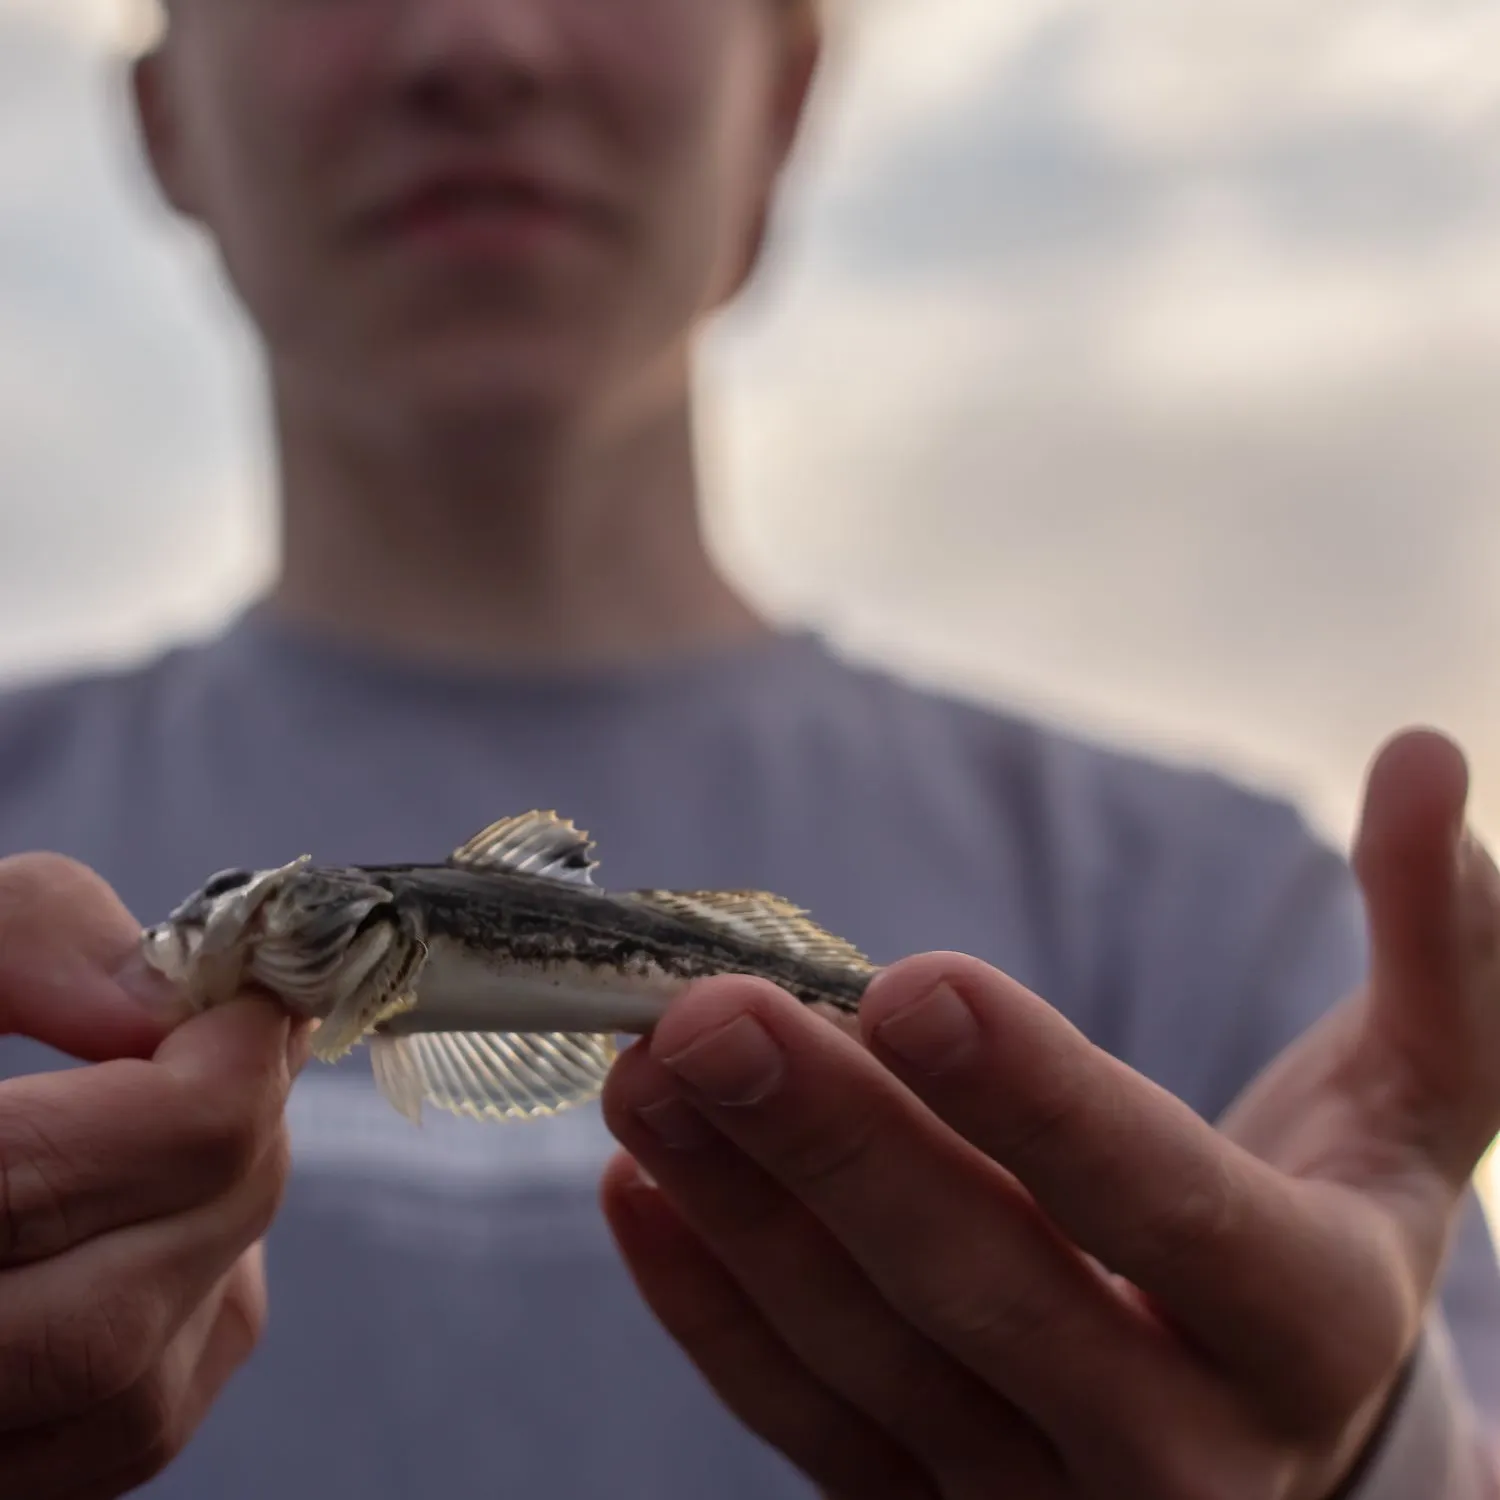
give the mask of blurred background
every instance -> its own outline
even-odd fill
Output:
[[[1480,827],[1500,835],[1500,693],[1494,690],[1500,591],[1500,11],[1491,0],[981,0],[845,0],[821,101],[765,277],[718,333],[705,367],[715,535],[727,564],[769,608],[930,680],[1174,758],[1202,761],[1297,799],[1333,840],[1348,840],[1365,762],[1384,735],[1409,720],[1436,721],[1461,737],[1475,762]],[[198,241],[158,212],[144,186],[123,111],[120,64],[149,14],[136,0],[0,0],[0,677],[139,655],[166,639],[211,628],[261,584],[275,549],[255,355]]]

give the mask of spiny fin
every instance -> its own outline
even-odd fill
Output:
[[[371,1036],[372,1069],[379,1090],[399,1112],[420,1125],[423,1101],[455,1114],[486,1121],[535,1118],[554,1114],[597,1097],[618,1051],[610,1034],[533,1034],[445,1032]]]
[[[873,971],[876,966],[859,948],[819,927],[803,909],[774,894],[759,891],[721,892],[649,891],[632,892],[635,898],[687,921],[715,927],[742,940],[778,950],[808,962],[861,971]]]
[[[315,1024],[310,1043],[312,1056],[320,1062],[329,1063],[337,1062],[347,1055],[367,1036],[372,1045],[381,1038],[374,1028],[413,1008],[417,1002],[415,994],[410,992],[395,998],[379,1008],[363,1014],[355,1013],[339,1016],[337,1012]]]
[[[419,939],[402,940],[391,926],[383,925],[372,928],[345,951],[333,1010],[319,1022],[311,1038],[312,1055],[322,1062],[338,1061],[377,1026],[413,1008],[416,1003],[415,983],[428,957],[428,946]]]
[[[419,1076],[409,1062],[401,1045],[402,1039],[377,1032],[369,1037],[369,1046],[373,1075],[380,1093],[404,1116],[419,1127],[422,1122],[423,1092]]]
[[[553,812],[534,812],[498,820],[454,851],[448,862],[473,868],[498,868],[593,887],[591,875],[598,863],[590,857],[594,847],[587,834]]]

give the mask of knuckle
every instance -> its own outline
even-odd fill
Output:
[[[24,955],[28,944],[80,905],[80,898],[95,900],[109,889],[95,873],[77,861],[53,853],[29,853],[0,859],[0,972],[8,968]]]
[[[173,1399],[168,1383],[159,1371],[153,1370],[118,1397],[113,1411],[114,1447],[120,1456],[119,1469],[135,1489],[158,1475],[175,1459],[185,1445],[186,1433],[177,1404]]]
[[[941,1264],[935,1265],[913,1294],[913,1312],[920,1325],[930,1329],[940,1342],[955,1342],[961,1347],[1021,1352],[1054,1341],[1060,1333],[1055,1309],[1042,1297],[999,1292],[990,1274],[976,1274],[972,1268]]]
[[[264,1334],[268,1319],[268,1295],[263,1275],[257,1270],[242,1262],[226,1289],[220,1312],[227,1361],[236,1367],[244,1362],[258,1346]]]
[[[672,1303],[667,1315],[672,1336],[696,1360],[727,1371],[755,1366],[758,1348],[757,1327],[735,1300],[716,1297],[683,1298]]]
[[[1112,1475],[1124,1494],[1150,1496],[1152,1500],[1249,1500],[1278,1490],[1274,1476],[1285,1471],[1285,1462],[1257,1445],[1249,1445],[1216,1427],[1211,1440],[1195,1430],[1152,1424],[1149,1430],[1133,1433],[1111,1466]]]
[[[0,860],[0,928],[8,927],[16,916],[24,918],[45,904],[60,891],[75,887],[81,883],[97,883],[98,877],[78,862],[58,854],[40,852],[10,856]]]
[[[1298,1447],[1319,1446],[1348,1427],[1352,1415],[1384,1403],[1394,1371],[1399,1370],[1412,1344],[1402,1333],[1403,1322],[1391,1318],[1373,1296],[1359,1303],[1365,1317],[1330,1317],[1331,1328],[1320,1328],[1316,1336],[1309,1338],[1296,1361],[1289,1361],[1287,1378],[1269,1391],[1261,1413],[1268,1438]]]
[[[291,1172],[291,1151],[288,1133],[284,1127],[276,1132],[265,1150],[255,1172],[253,1202],[249,1228],[251,1241],[259,1241],[269,1229],[281,1206]]]
[[[113,1300],[97,1303],[91,1324],[85,1328],[80,1352],[85,1392],[92,1404],[122,1394],[136,1385],[156,1360],[161,1346],[161,1310],[154,1296],[139,1293],[117,1295]]]
[[[39,1417],[59,1417],[91,1411],[131,1388],[150,1366],[158,1346],[156,1308],[147,1298],[122,1298],[78,1308],[48,1309],[35,1316],[34,1326],[6,1339],[0,1354],[0,1386],[6,1400]]]
[[[782,1191],[738,1192],[731,1190],[718,1195],[698,1210],[696,1222],[726,1267],[738,1268],[755,1277],[756,1284],[773,1284],[778,1276],[804,1279],[807,1273],[805,1249],[810,1210],[794,1194]],[[697,1301],[704,1309],[722,1306],[727,1316],[742,1320],[744,1310],[734,1303],[703,1297]]]
[[[926,1335],[902,1321],[870,1321],[849,1330],[836,1350],[831,1350],[825,1367],[836,1388],[912,1451],[935,1463],[944,1458],[955,1463],[981,1447],[993,1455],[988,1443],[993,1431],[977,1432],[973,1419],[977,1408],[964,1398],[970,1393],[966,1381],[952,1378],[954,1368]]]
[[[793,1187],[815,1191],[856,1171],[873,1156],[878,1130],[874,1120],[867,1117],[862,1119],[843,1119],[837,1122],[818,1121],[803,1128],[781,1143],[775,1154],[773,1169]]]
[[[1040,1154],[1053,1152],[1058,1144],[1076,1138],[1088,1102],[1082,1091],[1069,1080],[1057,1079],[1044,1091],[1034,1092],[1028,1100],[1024,1111],[1001,1136],[996,1145],[994,1153],[1003,1165],[1020,1168]]]
[[[1199,1259],[1234,1239],[1239,1228],[1240,1198],[1233,1185],[1227,1164],[1212,1157],[1184,1178],[1173,1198],[1155,1210],[1146,1212],[1139,1221],[1132,1240],[1132,1260],[1167,1272],[1174,1266]]]
[[[74,1242],[66,1180],[70,1176],[69,1158],[34,1117],[28,1117],[0,1101],[0,1263],[19,1264],[54,1255]]]
[[[1222,1458],[1184,1447],[1153,1461],[1149,1470],[1149,1487],[1143,1487],[1138,1493],[1148,1494],[1155,1500],[1248,1500],[1266,1493],[1266,1476],[1258,1465],[1253,1469],[1242,1469],[1232,1477],[1224,1474]]]
[[[736,1414],[747,1427],[768,1444],[786,1454],[809,1475],[818,1477],[838,1472],[843,1466],[830,1451],[829,1435],[817,1412],[806,1410],[794,1403],[785,1402],[766,1390],[746,1389],[721,1381],[719,1394],[728,1396]]]
[[[265,1124],[256,1111],[237,1106],[233,1101],[210,1099],[202,1102],[186,1122],[181,1139],[181,1150],[191,1161],[195,1180],[201,1181],[208,1191],[227,1191],[250,1178],[263,1158],[267,1145]]]

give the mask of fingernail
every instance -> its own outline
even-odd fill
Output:
[[[675,1150],[691,1149],[706,1144],[712,1137],[713,1133],[709,1125],[687,1101],[673,1095],[649,1105],[638,1107],[634,1112],[639,1120],[664,1144]]]
[[[748,1013],[698,1039],[677,1055],[663,1060],[666,1066],[713,1102],[728,1106],[747,1106],[761,1102],[777,1089],[784,1073],[785,1061],[782,1051],[765,1027]]]
[[[187,1019],[193,1012],[193,1007],[183,990],[147,962],[143,954],[136,950],[111,975],[122,992],[165,1025]]]
[[[946,1072],[960,1063],[973,1051],[978,1039],[977,1024],[970,1008],[949,984],[941,982],[925,994],[895,1012],[875,1029],[875,1037],[884,1048],[919,1070],[931,1074]]]

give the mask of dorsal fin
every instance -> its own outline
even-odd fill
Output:
[[[772,893],[757,891],[644,891],[632,892],[634,898],[688,922],[711,927],[748,942],[775,949],[808,962],[861,971],[873,971],[876,966],[859,948],[819,927],[802,908]]]
[[[591,858],[593,846],[587,834],[553,812],[532,812],[496,821],[452,853],[448,863],[464,867],[502,869],[590,887],[597,862]]]

